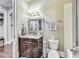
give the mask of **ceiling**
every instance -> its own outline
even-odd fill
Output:
[[[25,0],[28,2],[28,6],[29,8],[36,7],[40,7],[44,5],[44,6],[49,7],[57,7],[64,4],[64,3],[68,3],[73,1],[71,0]]]
[[[3,7],[8,7],[8,8],[12,7],[12,0],[0,0],[0,5],[5,6]]]
[[[64,0],[29,0],[28,2],[28,6],[29,8],[33,8],[37,7],[35,8],[44,6],[47,7],[55,7],[61,5],[65,4],[64,3]]]
[[[31,8],[39,7],[47,0],[28,0],[28,7]]]

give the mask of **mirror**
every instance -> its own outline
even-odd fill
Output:
[[[43,29],[43,19],[29,19],[28,25],[29,29],[28,27],[29,31],[29,32],[33,32],[42,31]]]

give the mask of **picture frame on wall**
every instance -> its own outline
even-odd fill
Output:
[[[46,22],[48,23],[48,30],[51,31],[56,31],[57,29],[57,23],[53,21],[52,22],[50,21]]]

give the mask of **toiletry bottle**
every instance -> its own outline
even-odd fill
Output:
[[[24,24],[22,24],[21,34],[24,35]]]

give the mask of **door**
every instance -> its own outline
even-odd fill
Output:
[[[11,43],[13,41],[14,37],[14,26],[13,13],[11,12],[9,13],[8,24],[8,42]]]

